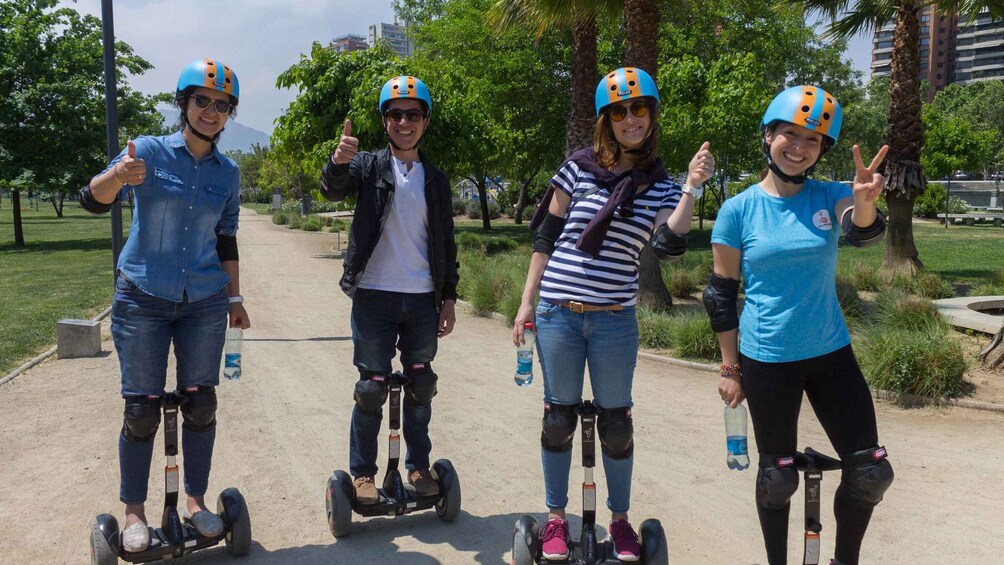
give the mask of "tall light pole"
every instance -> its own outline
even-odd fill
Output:
[[[109,160],[113,159],[119,152],[116,73],[112,0],[102,0],[103,57],[105,81],[106,129]],[[123,245],[122,236],[122,210],[120,201],[117,197],[111,209],[113,256],[113,277],[116,271],[118,260]]]

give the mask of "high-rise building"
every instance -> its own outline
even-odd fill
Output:
[[[354,34],[346,34],[333,39],[330,45],[336,52],[343,53],[367,49],[369,46],[365,37]]]
[[[413,53],[413,47],[410,40],[407,35],[408,26],[407,22],[400,23],[396,19],[393,24],[386,23],[370,24],[367,40],[370,46],[375,45],[377,41],[382,40],[394,51],[402,58],[409,56]]]
[[[957,23],[957,17],[953,15],[938,13],[932,5],[922,9],[919,15],[921,28],[919,49],[920,61],[919,79],[928,81],[931,88],[931,95],[951,82],[955,73],[955,50]],[[895,22],[891,21],[875,31],[873,43],[872,77],[890,76]]]
[[[984,80],[1004,80],[1004,22],[992,23],[988,13],[981,13],[978,17],[971,19],[963,15],[958,22],[957,58],[954,80],[957,84],[965,85]]]

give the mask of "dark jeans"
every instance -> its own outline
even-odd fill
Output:
[[[375,373],[388,374],[393,371],[392,363],[398,349],[401,353],[400,363],[406,367],[413,363],[432,363],[438,348],[438,326],[439,314],[434,293],[410,294],[358,288],[353,297],[351,322],[354,351],[354,363],[361,373]],[[355,405],[352,416],[350,444],[350,472],[353,477],[374,476],[377,471],[378,436],[383,416],[382,412],[374,414],[363,412]],[[428,468],[432,444],[428,434],[428,426],[431,419],[431,403],[419,407],[404,394],[402,430],[407,448],[405,465],[408,470]]]
[[[226,288],[205,299],[195,302],[172,302],[144,293],[121,274],[117,280],[111,315],[111,331],[120,364],[123,396],[164,396],[169,352],[172,343],[177,363],[177,389],[196,385],[217,387],[228,319],[227,314],[229,306]],[[120,475],[120,500],[127,504],[138,504],[146,501],[154,441],[134,442],[119,433]],[[203,496],[207,490],[216,431],[193,432],[182,425],[181,440],[183,455],[185,491],[191,496]]]
[[[749,407],[758,449],[761,454],[779,456],[792,455],[797,448],[797,424],[804,392],[837,454],[841,456],[878,446],[875,411],[870,391],[849,345],[831,353],[802,361],[779,363],[763,363],[742,355],[743,387]],[[836,558],[846,565],[857,565],[860,546],[873,510],[837,496],[835,500],[836,536]],[[786,559],[789,506],[778,510],[771,510],[757,505],[770,565],[784,564]]]

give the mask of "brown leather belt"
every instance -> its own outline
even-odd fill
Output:
[[[623,304],[601,305],[592,305],[574,301],[568,301],[559,303],[558,306],[566,308],[576,313],[606,311],[620,311],[624,309]]]

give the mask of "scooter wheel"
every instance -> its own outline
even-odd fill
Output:
[[[642,561],[647,565],[669,565],[668,549],[668,545],[664,529],[659,521],[655,519],[649,519],[642,522],[640,528],[640,532],[642,551]]]
[[[537,557],[539,553],[539,526],[536,520],[532,516],[523,515],[517,521],[514,527],[513,534],[512,557],[512,565],[534,565],[537,561]]]
[[[436,473],[442,496],[436,504],[436,511],[441,520],[445,522],[454,522],[460,514],[462,496],[459,478],[451,462],[442,458],[433,464],[433,468]]]
[[[225,538],[226,547],[232,556],[245,556],[250,552],[252,536],[250,517],[246,502],[241,493],[235,488],[228,488],[221,493],[217,502],[217,513],[225,517],[225,522],[228,528]]]
[[[118,548],[119,534],[117,522],[113,515],[103,514],[98,516],[91,527],[90,545],[91,565],[118,565]]]
[[[340,538],[346,536],[350,533],[352,518],[352,495],[353,489],[349,475],[339,470],[334,472],[327,482],[326,495],[326,515],[330,531],[335,538]]]

